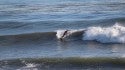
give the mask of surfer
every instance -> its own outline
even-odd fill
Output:
[[[66,35],[69,30],[65,30],[65,31],[60,39],[62,42],[65,35]]]
[[[70,30],[65,30],[63,33],[61,33],[61,37],[59,37],[59,39],[60,41],[64,41],[65,37],[66,37],[72,34],[71,33],[68,33]],[[76,31],[76,32],[74,32],[74,36],[83,35],[83,34],[86,30],[80,30],[80,31]],[[73,34],[73,33],[72,33]],[[76,34],[77,33],[77,34]]]

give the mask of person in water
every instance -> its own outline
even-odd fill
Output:
[[[62,42],[65,35],[66,35],[69,30],[66,30],[63,34],[61,38],[60,39]]]

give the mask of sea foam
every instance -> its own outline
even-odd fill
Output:
[[[125,27],[118,24],[116,24],[110,27],[91,27],[87,28],[84,34],[83,35],[83,40],[94,40],[98,41],[102,43],[125,43]]]

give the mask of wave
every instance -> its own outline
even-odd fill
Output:
[[[0,61],[0,69],[5,69],[7,70],[11,69],[26,70],[32,69],[36,68],[41,70],[42,69],[55,69],[53,70],[58,69],[84,69],[88,68],[86,69],[91,68],[119,68],[124,69],[125,67],[124,68],[125,64],[125,59],[123,58],[111,58],[95,57],[87,58],[73,57],[70,57],[66,58],[24,58],[16,59],[4,60]]]
[[[63,37],[63,40],[66,41],[78,40],[89,41],[96,41],[102,43],[125,43],[125,27],[119,24],[115,24],[115,25],[108,27],[89,27],[85,29],[74,30],[72,29],[68,30],[68,31],[66,30],[58,30],[51,32],[41,32],[29,33],[25,34],[11,35],[6,35],[0,36],[0,43],[6,42],[8,43],[23,42],[29,42],[33,41],[35,42],[42,41],[40,42],[49,41],[57,41],[57,39],[61,39],[59,38]],[[68,32],[65,34],[64,34],[65,32],[66,31]]]
[[[0,42],[1,46],[3,44],[9,44],[22,43],[27,43],[30,42],[28,43],[35,42],[41,42],[41,43],[45,41],[46,42],[47,41],[51,41],[56,40],[56,32],[37,32],[35,33],[28,33],[24,34],[10,35],[4,35],[0,36]]]
[[[82,36],[82,40],[88,41],[92,40],[93,41],[97,41],[103,43],[125,43],[125,27],[117,23],[116,24],[110,27],[88,27],[87,29],[73,30],[68,30],[67,34],[62,38],[66,39],[77,33],[84,34]],[[66,30],[57,30],[57,38],[61,38]]]

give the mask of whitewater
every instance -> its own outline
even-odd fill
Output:
[[[67,37],[71,37],[73,35],[79,33],[77,32],[81,32],[83,34],[82,39],[83,40],[89,41],[90,40],[97,41],[103,43],[125,43],[125,27],[117,23],[112,26],[110,27],[98,27],[100,26],[96,27],[89,27],[85,29],[73,30],[69,30],[65,36],[64,37],[65,40]],[[56,33],[57,38],[61,38],[64,33],[66,30],[57,30],[57,35]]]

